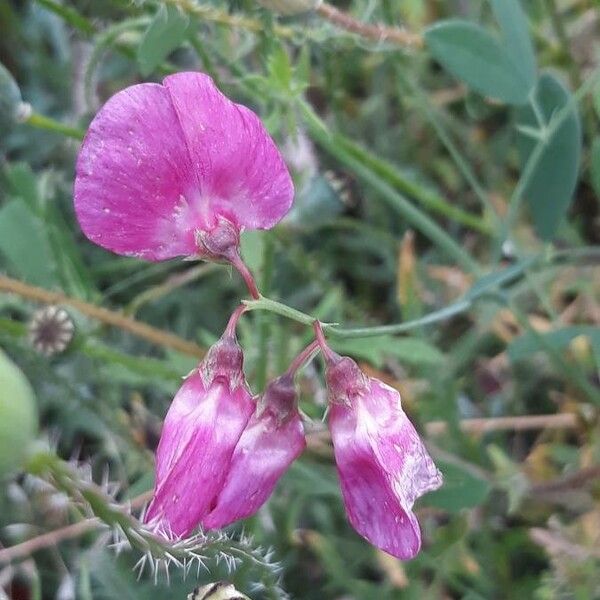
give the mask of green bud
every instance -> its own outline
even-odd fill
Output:
[[[0,478],[22,467],[37,430],[37,408],[33,390],[23,372],[0,350]]]

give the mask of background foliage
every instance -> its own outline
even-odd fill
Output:
[[[226,577],[256,600],[265,597],[388,599],[397,598],[600,598],[600,389],[599,287],[600,99],[597,74],[599,14],[593,0],[394,1],[350,0],[291,15],[310,4],[301,0],[163,1],[1,0],[0,9],[0,153],[0,343],[1,416],[0,586],[9,598],[183,598],[196,585]],[[266,296],[346,329],[331,337],[334,347],[359,359],[365,368],[401,390],[405,407],[423,432],[445,477],[446,486],[417,503],[425,544],[419,557],[405,565],[369,547],[345,522],[323,416],[325,396],[318,362],[301,377],[302,407],[309,420],[309,449],[286,476],[261,513],[223,536],[193,539],[181,548],[163,548],[147,538],[125,506],[132,500],[135,516],[152,484],[153,453],[162,419],[179,381],[218,334],[245,291],[225,267],[179,262],[150,264],[109,254],[84,239],[74,220],[71,197],[75,155],[86,126],[106,97],[128,85],[187,68],[208,71],[227,94],[257,110],[285,152],[298,189],[293,213],[272,232],[245,235],[243,251]],[[256,391],[283,369],[311,335],[309,328],[262,307],[242,319],[240,330],[250,382]],[[60,304],[75,323],[75,337],[66,351],[47,358],[33,348],[26,329],[39,305]],[[36,435],[25,406],[36,406],[40,425]],[[141,577],[132,572],[141,557]]]

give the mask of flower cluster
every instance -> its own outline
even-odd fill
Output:
[[[166,416],[156,456],[156,479],[153,497],[144,520],[168,538],[187,537],[197,526],[214,530],[254,514],[268,499],[280,477],[305,448],[306,442],[293,379],[299,368],[320,349],[325,360],[330,409],[328,418],[343,497],[349,520],[357,532],[377,547],[404,560],[418,553],[422,538],[412,507],[417,498],[441,485],[441,476],[403,410],[397,391],[364,374],[352,359],[340,356],[329,348],[319,324],[315,324],[316,340],[296,358],[285,373],[267,385],[262,395],[253,396],[243,370],[243,352],[236,339],[236,325],[245,308],[243,304],[233,313],[224,334],[179,389]],[[182,73],[165,78],[163,84],[141,84],[125,89],[110,99],[92,122],[79,155],[74,195],[76,213],[84,233],[95,243],[120,254],[158,261],[179,256],[229,262],[241,273],[253,298],[260,297],[253,278],[240,256],[239,239],[245,229],[269,229],[284,217],[292,205],[293,185],[285,163],[257,116],[247,108],[232,102],[220,93],[208,76],[198,73]]]

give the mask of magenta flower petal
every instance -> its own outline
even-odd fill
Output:
[[[225,482],[214,509],[202,522],[203,526],[208,529],[221,528],[237,520],[253,515],[268,499],[279,479],[289,466],[302,452],[306,445],[302,422],[298,413],[283,424],[279,424],[276,418],[271,414],[264,413],[260,416],[254,415],[250,420],[236,447]]]
[[[232,259],[232,248],[219,248],[224,242],[236,244],[241,229],[270,228],[289,211],[293,197],[293,186],[287,169],[274,143],[255,114],[245,107],[233,103],[218,91],[209,77],[199,73],[181,73],[166,78],[164,85],[148,84],[135,85],[118,93],[109,100],[91,123],[78,158],[74,193],[76,213],[83,231],[94,242],[117,253],[157,261],[179,256],[200,255]],[[211,253],[210,248],[224,251],[222,255]],[[206,236],[218,227],[220,233]]]
[[[275,225],[291,208],[293,197],[293,185],[287,168],[280,153],[256,114],[242,105],[233,103],[216,88],[211,78],[201,73],[188,72],[167,77],[163,83],[169,91],[188,147],[193,168],[198,177],[199,187],[199,205],[210,215],[218,215],[224,217],[242,229],[267,229]]]
[[[188,377],[175,397],[166,417],[156,457],[156,479],[154,495],[144,519],[170,537],[183,537],[189,534],[213,508],[224,482],[234,450],[250,417],[256,406],[243,378],[241,350],[233,338],[226,334],[209,352],[196,371]]]
[[[107,102],[91,123],[78,157],[74,190],[75,210],[82,230],[91,241],[116,253],[157,261],[184,255],[192,255],[197,251],[193,228],[197,225],[185,212],[187,205],[183,199],[189,197],[198,187],[179,122],[168,92],[163,86],[155,84],[142,84],[130,87],[118,93]]]

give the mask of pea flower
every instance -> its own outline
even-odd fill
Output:
[[[93,242],[116,253],[156,261],[181,257],[228,261],[239,270],[254,297],[258,295],[253,278],[239,256],[239,235],[245,229],[270,229],[290,210],[293,198],[293,185],[287,168],[278,150],[255,113],[243,106],[232,102],[219,91],[207,75],[195,72],[184,72],[164,78],[163,84],[143,83],[126,88],[109,99],[91,123],[78,156],[74,192],[75,211],[83,232]]]
[[[424,494],[441,486],[442,478],[415,429],[402,409],[399,392],[378,380],[365,375],[351,358],[339,356],[327,346],[318,322],[315,329],[326,363],[326,378],[330,402],[329,423],[344,503],[350,523],[359,534],[375,546],[400,559],[411,559],[420,551],[421,535],[418,522],[412,510],[415,500]]]
[[[218,495],[225,481],[233,453],[255,406],[243,372],[243,354],[235,336],[235,326],[243,308],[234,312],[221,339],[211,347],[197,369],[189,375],[176,395],[166,416],[156,454],[156,473],[154,493],[144,520],[168,537],[186,537],[215,506]]]
[[[244,378],[242,351],[235,338],[235,325],[246,307],[242,306],[234,312],[222,337],[210,350],[197,369],[188,377],[175,397],[166,417],[156,455],[156,480],[153,498],[145,515],[145,521],[169,537],[176,538],[188,536],[198,524],[207,529],[221,528],[235,521],[252,515],[267,501],[280,477],[305,447],[306,443],[293,382],[295,371],[316,349],[314,343],[297,357],[286,373],[268,384],[262,396],[254,401]]]
[[[297,400],[292,375],[287,373],[269,383],[262,397],[258,400],[255,412],[250,419],[236,447],[229,466],[226,479],[217,499],[215,507],[201,522],[206,529],[221,528],[235,521],[252,515],[267,501],[279,479],[289,466],[304,450],[306,443],[302,421],[296,405]]]

